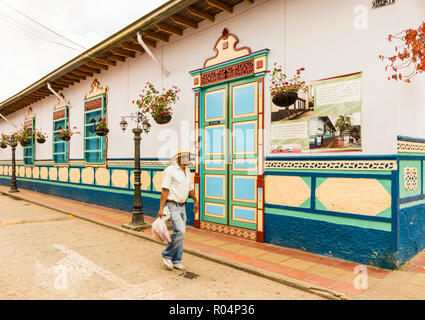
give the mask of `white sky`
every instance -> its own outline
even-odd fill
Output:
[[[27,87],[84,51],[86,51],[64,40],[59,40],[64,44],[75,47],[78,52],[48,41],[50,37],[46,36],[47,31],[12,10],[1,2],[5,2],[51,29],[88,49],[140,18],[167,1],[165,0],[121,0],[117,1],[107,0],[36,0],[0,0],[0,102],[4,101]],[[31,30],[31,36],[18,29],[23,28]]]

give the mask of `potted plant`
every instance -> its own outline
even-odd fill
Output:
[[[1,137],[0,144],[0,148],[4,149],[7,148],[7,144],[9,139],[9,136],[4,134],[2,134]]]
[[[73,129],[61,129],[60,128],[59,133],[58,132],[55,136],[63,140],[64,141],[70,141],[71,138],[73,134],[80,134],[80,132],[74,131],[78,129],[75,127],[71,128]]]
[[[179,100],[178,94],[180,91],[176,86],[172,86],[170,90],[164,90],[164,93],[161,94],[158,90],[156,90],[152,83],[148,82],[142,92],[143,93],[139,95],[140,99],[133,101],[133,104],[136,103],[143,113],[150,113],[155,121],[159,124],[165,124],[170,122],[172,118],[172,105],[176,103],[177,100]]]
[[[21,144],[22,147],[28,147],[31,143],[32,138],[33,140],[34,135],[33,130],[30,128],[24,126],[18,131],[16,137],[17,141]]]
[[[41,144],[45,143],[46,139],[47,139],[47,135],[46,134],[41,132],[42,131],[35,130],[35,135],[37,142]]]
[[[109,129],[107,128],[106,119],[102,119],[100,116],[96,125],[95,133],[99,136],[104,136],[108,134],[109,133]]]
[[[282,72],[282,66],[277,67],[277,63],[274,63],[275,66],[272,72],[272,76],[270,90],[272,96],[272,100],[275,105],[281,107],[288,107],[294,104],[298,98],[298,91],[305,86],[305,82],[301,78],[301,72],[306,70],[305,68],[301,68],[296,71],[296,75],[292,78],[288,80],[286,74]]]
[[[340,115],[338,119],[335,124],[335,128],[340,132],[340,134],[335,145],[337,147],[342,147],[344,144],[344,135],[346,132],[350,132],[353,128],[352,124],[351,123],[351,117],[349,116],[344,115]]]

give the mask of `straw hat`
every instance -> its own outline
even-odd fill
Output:
[[[189,157],[194,156],[195,156],[195,155],[191,153],[191,152],[186,149],[182,149],[178,150],[177,154],[173,156],[171,160],[170,159],[170,164],[174,161],[181,157],[182,156],[188,155]]]

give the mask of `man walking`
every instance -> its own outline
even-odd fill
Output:
[[[170,271],[173,267],[180,270],[186,270],[181,261],[182,261],[184,238],[186,231],[186,202],[189,195],[194,201],[194,210],[196,213],[199,209],[198,202],[192,184],[192,177],[188,166],[190,162],[190,152],[180,151],[171,159],[170,166],[164,170],[162,178],[162,190],[158,217],[162,218],[164,207],[167,206],[170,212],[170,220],[173,226],[173,233],[171,236],[171,242],[169,242],[162,254],[164,264]]]

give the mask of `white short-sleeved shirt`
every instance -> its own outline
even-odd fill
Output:
[[[187,199],[190,191],[193,190],[191,173],[189,168],[187,166],[184,172],[177,163],[173,163],[163,171],[162,182],[162,188],[169,190],[169,194],[167,200],[171,200],[180,203],[184,203]]]

